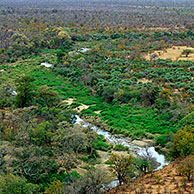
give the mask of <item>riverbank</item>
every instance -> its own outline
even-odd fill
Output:
[[[144,147],[142,147],[131,143],[128,138],[124,137],[116,136],[107,131],[104,130],[92,124],[87,121],[83,120],[80,116],[76,115],[75,114],[76,120],[75,124],[81,125],[81,126],[85,127],[89,127],[97,133],[97,134],[102,135],[103,135],[106,140],[110,143],[114,145],[120,144],[129,148],[130,153],[131,153],[136,157],[147,157],[154,162],[154,169],[157,170],[161,169],[162,168],[169,163],[166,160],[164,155],[157,152],[153,146],[149,147],[150,146]],[[118,184],[118,180],[116,183],[114,179],[114,185],[111,185],[112,188],[117,186]],[[108,155],[106,155],[106,159],[108,159]]]
[[[112,132],[110,127],[105,123],[107,122],[102,121],[100,117],[96,116],[95,117],[91,116],[82,116],[85,122],[90,123],[93,125],[97,126],[99,128],[103,129],[105,131],[109,132],[116,137],[121,138],[125,138],[127,141],[136,146],[143,147],[155,147],[156,150],[160,153],[161,153],[165,155],[168,151],[169,150],[165,148],[158,145],[156,147],[155,143],[155,139],[141,138],[141,139],[139,138],[134,140],[122,134],[116,134]]]

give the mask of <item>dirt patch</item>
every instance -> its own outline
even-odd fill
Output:
[[[88,109],[90,107],[87,105],[83,104],[79,106],[74,109],[75,111],[80,112],[85,109]],[[68,100],[64,100],[63,102],[68,104],[70,106],[73,102],[74,104],[75,99],[73,98],[69,98]]]
[[[100,163],[95,165],[96,170],[97,169],[101,169],[101,170],[106,172],[107,176],[106,179],[107,177],[107,183],[108,183],[116,179],[116,177],[110,172],[110,168],[108,164],[105,164],[105,163],[109,158],[111,155],[111,153],[109,152],[101,151],[99,150],[97,151],[100,156],[100,158],[98,159],[100,162]],[[82,161],[80,161],[80,163],[76,168],[72,169],[77,172],[81,175],[85,174],[88,171],[82,167],[89,165],[88,164]]]
[[[87,105],[82,104],[82,105],[74,109],[75,111],[80,112],[85,109],[88,109],[90,107]]]
[[[64,100],[63,102],[69,104],[67,105],[71,105],[74,101],[76,99],[70,98],[68,100]]]
[[[144,147],[153,145],[155,142],[155,140],[153,139],[143,139],[141,140],[133,140],[131,143],[141,147]]]
[[[94,113],[99,114],[102,112],[100,111],[94,111]]]
[[[149,143],[141,140],[142,141],[138,140],[134,140],[130,143],[137,145],[141,147],[145,147],[149,145]]]
[[[72,169],[72,170],[77,172],[78,174],[83,175],[87,172],[87,170],[83,168],[79,167],[82,165],[78,166],[77,167],[77,168]]]
[[[194,53],[189,54],[188,58],[187,56],[186,58],[185,55],[181,55],[183,51],[184,50],[188,49],[194,51],[194,48],[185,46],[173,46],[173,47],[165,49],[166,50],[161,50],[155,51],[151,53],[150,53],[143,57],[147,60],[158,59],[158,58],[163,59],[171,59],[172,61],[185,60],[189,60],[194,61]],[[153,59],[154,54],[155,56]]]
[[[146,83],[151,83],[152,81],[145,78],[141,78],[143,79],[139,79],[138,82],[142,82],[143,84]]]

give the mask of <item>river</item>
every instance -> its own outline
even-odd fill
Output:
[[[75,115],[76,119],[76,124],[79,124],[84,127],[89,127],[94,130],[97,134],[102,135],[103,135],[106,140],[110,143],[115,145],[117,144],[121,144],[128,147],[131,152],[136,154],[137,155],[141,156],[146,155],[146,151],[147,152],[160,164],[155,170],[155,171],[160,169],[164,166],[169,164],[168,163],[166,160],[164,155],[157,152],[153,146],[147,147],[146,149],[143,147],[141,147],[131,143],[127,138],[121,137],[117,137],[109,132],[101,129],[90,123],[88,123],[86,122],[77,115]],[[112,181],[108,186],[111,188],[115,187],[118,185],[118,181],[116,180],[114,181]]]

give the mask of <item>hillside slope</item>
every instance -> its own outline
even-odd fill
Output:
[[[158,171],[139,177],[133,182],[120,186],[107,192],[107,194],[176,194],[189,194],[194,193],[194,186],[192,186],[192,182],[188,182],[186,178],[187,177],[182,176],[177,172],[177,168],[180,162],[180,160],[176,160],[176,161],[169,164],[169,165]]]

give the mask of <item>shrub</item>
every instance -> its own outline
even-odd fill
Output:
[[[18,107],[24,107],[32,105],[33,97],[33,88],[32,81],[33,81],[35,80],[31,77],[29,76],[25,76],[16,81],[17,86],[16,90],[18,94],[16,96],[16,102],[15,102]]]
[[[5,194],[19,194],[26,193],[24,194],[38,193],[38,186],[30,183],[27,183],[27,180],[25,178],[21,178],[13,175],[11,174],[4,176],[0,176],[0,193]]]
[[[94,146],[93,147],[98,150],[107,151],[110,149],[109,145],[100,138],[97,138],[94,143]]]
[[[160,135],[160,136],[155,138],[156,145],[158,145],[164,147],[165,147],[165,146],[172,138],[172,134],[163,134],[165,135]]]
[[[116,151],[128,151],[130,149],[128,147],[121,145],[123,144],[117,144],[119,145],[115,145],[113,149]]]
[[[169,153],[170,155],[170,157],[174,158],[181,157],[193,154],[194,152],[194,128],[188,127],[187,126],[183,128],[185,129],[180,129],[175,136],[172,146],[172,147]]]
[[[103,92],[102,95],[103,96],[105,101],[108,102],[112,102],[114,98],[114,94],[117,90],[117,89],[111,86],[107,86],[103,88]]]

